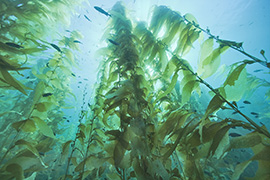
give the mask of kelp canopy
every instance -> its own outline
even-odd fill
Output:
[[[70,81],[75,75],[71,69],[76,63],[75,55],[81,35],[74,30],[57,42],[50,42],[52,32],[58,30],[47,28],[58,22],[68,21],[74,1],[60,0],[56,1],[0,1],[1,16],[0,41],[1,130],[0,179],[149,179],[161,179],[165,180],[182,179],[238,179],[248,175],[254,179],[269,179],[270,158],[270,133],[264,125],[258,124],[241,111],[238,102],[247,94],[262,86],[269,88],[270,83],[251,75],[246,71],[246,67],[258,63],[269,69],[269,63],[253,56],[244,51],[241,43],[223,40],[200,27],[195,18],[190,14],[183,15],[164,6],[154,6],[149,24],[136,21],[129,17],[124,5],[120,2],[116,3],[109,12],[110,17],[103,37],[108,40],[108,46],[99,50],[98,54],[102,59],[92,101],[85,107],[87,100],[83,98],[81,113],[74,125],[66,126],[63,109],[68,106],[65,100],[69,95],[76,97],[69,87]],[[221,66],[221,54],[231,47],[248,58],[226,67],[222,73],[227,77],[220,87],[214,88],[205,79],[215,74]],[[187,57],[196,42],[200,44],[200,52],[197,69],[193,69]],[[206,87],[210,93],[211,99],[204,108],[199,102],[201,96],[207,96]],[[239,113],[238,119],[227,113],[221,111]],[[244,173],[245,168],[253,167],[252,174]],[[265,93],[266,98],[265,103],[269,103],[269,89]],[[67,134],[75,130],[75,134]],[[242,159],[236,159],[240,154]],[[49,57],[44,54],[52,53]],[[250,104],[249,100],[243,103]],[[240,129],[242,133],[236,133]]]

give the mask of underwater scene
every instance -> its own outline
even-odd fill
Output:
[[[0,176],[0,180],[175,180],[270,180],[270,175],[270,0],[215,0],[185,0],[55,0],[0,0]]]

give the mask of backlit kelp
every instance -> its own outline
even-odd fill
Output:
[[[99,50],[98,54],[102,60],[92,101],[88,103],[84,93],[78,118],[73,124],[64,124],[67,118],[62,109],[69,106],[64,100],[70,95],[77,99],[69,88],[70,80],[76,76],[70,69],[77,63],[74,54],[82,37],[77,31],[68,32],[56,41],[48,42],[44,40],[52,38],[45,28],[40,32],[17,32],[20,36],[1,33],[1,91],[4,95],[3,104],[4,108],[1,112],[1,161],[0,178],[5,179],[29,179],[33,178],[44,179],[212,179],[238,179],[250,163],[254,170],[254,179],[267,179],[270,175],[268,170],[270,165],[269,152],[269,132],[264,125],[259,125],[245,114],[239,110],[238,105],[244,96],[244,105],[254,105],[248,100],[248,94],[261,86],[269,87],[269,82],[248,74],[246,67],[258,63],[268,67],[267,62],[250,55],[243,50],[243,43],[223,40],[200,27],[196,19],[190,14],[183,15],[165,6],[154,6],[149,23],[136,21],[131,18],[121,2],[117,2],[108,13],[108,24],[103,36],[108,46]],[[66,6],[65,13],[72,3],[63,0],[37,3],[30,1],[19,4],[9,4],[8,8],[24,7],[24,12],[29,8],[52,23],[62,21],[61,17],[55,16],[54,11],[47,8],[58,3]],[[227,66],[223,72],[217,72],[221,66],[221,56],[229,49],[234,49],[250,58]],[[21,20],[15,13],[14,17],[2,15],[4,29],[11,22],[18,27],[22,21],[24,26],[41,25],[40,18],[28,19],[29,14],[23,15]],[[196,43],[200,43],[197,68],[192,68],[190,60],[185,59]],[[225,74],[226,78],[220,86],[215,88],[205,79],[217,73]],[[206,96],[205,87],[209,90],[211,98],[204,108],[198,101],[201,96]],[[42,62],[36,61],[49,50],[51,57]],[[229,114],[220,116],[219,111],[230,111],[239,114],[238,118]],[[237,151],[244,155],[242,159],[233,159]],[[14,97],[7,94],[15,89],[17,93]],[[1,4],[2,9],[7,8],[7,2]],[[233,129],[244,129],[243,134]],[[269,102],[269,89],[265,94]],[[260,113],[252,111],[252,115],[262,115]],[[75,133],[67,135],[67,131]],[[22,39],[26,36],[31,39]]]

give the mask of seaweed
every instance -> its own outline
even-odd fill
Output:
[[[79,77],[70,70],[77,64],[76,54],[82,37],[78,31],[67,31],[68,35],[62,35],[51,43],[42,39],[53,39],[53,33],[41,22],[46,20],[50,23],[57,21],[68,21],[68,11],[73,9],[73,1],[60,0],[62,1],[34,2],[0,2],[1,7],[8,13],[2,15],[6,26],[1,26],[0,33],[10,29],[10,35],[2,33],[0,37],[1,52],[0,57],[0,82],[3,102],[7,102],[10,97],[15,104],[9,103],[0,115],[3,121],[2,128],[0,176],[3,179],[28,179],[32,178],[49,179],[195,179],[238,179],[250,163],[258,162],[258,170],[254,174],[256,179],[269,178],[269,142],[270,134],[264,124],[259,125],[240,109],[239,103],[244,99],[243,103],[250,107],[255,104],[247,98],[247,94],[262,86],[269,88],[270,83],[247,73],[246,67],[258,63],[268,68],[267,60],[261,50],[264,61],[245,52],[243,43],[225,40],[211,34],[209,29],[205,30],[201,28],[195,17],[190,13],[183,15],[165,6],[155,6],[148,24],[131,19],[123,3],[117,2],[109,12],[108,24],[103,37],[109,45],[100,50],[101,61],[95,91],[91,100],[87,95],[89,88],[85,86],[81,99],[69,89],[70,78]],[[230,48],[249,57],[224,68],[225,72],[218,72],[218,68],[222,67],[221,57]],[[198,68],[192,68],[190,60],[186,58],[195,43],[200,42]],[[253,151],[250,157],[233,162],[228,160],[236,149]],[[217,74],[221,73],[226,77],[219,87],[213,87],[206,79]],[[199,96],[208,96],[203,92],[203,86],[209,89],[210,98],[204,107],[199,102]],[[40,55],[51,53],[51,57],[41,63],[36,60]],[[77,117],[66,114],[64,109],[78,110]],[[228,113],[220,117],[221,110],[233,112],[242,119]],[[270,116],[254,110],[250,114],[256,116]],[[39,28],[26,32],[26,28],[34,24]],[[266,91],[266,103],[269,99],[269,91]],[[82,105],[74,108],[74,101]],[[238,128],[243,129],[245,133],[237,132]],[[244,86],[246,90],[238,91]],[[16,92],[13,98],[11,91]],[[204,39],[203,34],[209,35]],[[83,85],[82,81],[77,82]]]

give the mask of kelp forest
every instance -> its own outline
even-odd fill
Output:
[[[64,109],[71,106],[64,99],[71,98],[76,101],[76,95],[69,86],[75,75],[73,71],[78,65],[76,54],[85,52],[80,51],[80,40],[84,37],[77,31],[69,31],[64,34],[56,33],[61,26],[68,23],[76,7],[81,6],[82,1],[58,0],[19,0],[1,0],[0,5],[0,93],[0,137],[0,180],[32,180],[36,179],[43,180],[54,179],[67,180],[100,179],[127,180],[131,179],[148,180],[163,180],[258,179],[263,180],[270,179],[270,133],[265,125],[255,120],[256,112],[252,115],[243,112],[238,103],[244,97],[244,103],[253,106],[247,99],[258,89],[264,87],[264,103],[270,105],[270,82],[248,73],[246,67],[258,64],[266,69],[265,73],[269,75],[270,62],[266,59],[264,50],[260,51],[261,57],[256,57],[243,49],[244,43],[221,39],[218,35],[212,34],[210,29],[203,29],[193,15],[188,13],[183,15],[166,6],[155,6],[150,10],[149,22],[138,21],[130,15],[123,2],[118,2],[108,11],[95,7],[99,11],[106,15],[107,25],[104,29],[103,38],[107,45],[96,52],[101,60],[91,101],[87,99],[77,103],[83,107],[78,118],[67,124]],[[237,60],[231,65],[221,64],[221,57],[230,50],[241,54],[247,58]],[[193,68],[188,56],[198,43],[199,52],[197,68]],[[224,80],[218,88],[206,79],[217,74],[222,75]],[[200,102],[202,97],[209,97],[204,106]],[[269,121],[270,113],[263,114]]]

